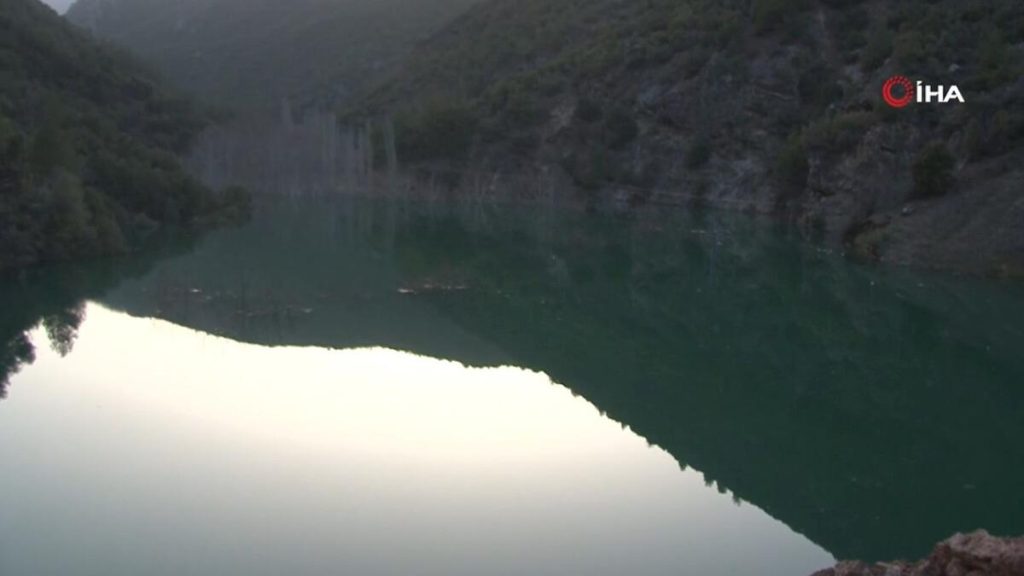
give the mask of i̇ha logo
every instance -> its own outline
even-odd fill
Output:
[[[954,85],[947,87],[940,85],[936,87],[925,85],[920,81],[913,83],[904,76],[893,76],[886,81],[882,88],[882,96],[886,103],[895,108],[902,108],[914,101],[918,103],[947,103],[954,101],[961,103],[965,101],[958,87]]]

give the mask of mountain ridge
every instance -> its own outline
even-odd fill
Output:
[[[222,0],[215,2],[199,0],[158,1],[154,0],[78,0],[69,10],[66,18],[96,35],[134,51],[144,61],[156,67],[172,82],[211,103],[247,111],[273,111],[285,97],[305,103],[334,103],[357,91],[365,79],[394,64],[418,41],[476,0],[423,0],[412,3],[395,0],[296,0],[291,2]]]

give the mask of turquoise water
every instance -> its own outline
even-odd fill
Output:
[[[1024,286],[864,267],[803,242],[776,226],[741,216],[660,210],[626,216],[538,206],[346,200],[266,205],[247,226],[168,242],[128,259],[35,271],[1,281],[4,400],[0,401],[0,454],[7,497],[0,518],[0,574],[26,574],[807,574],[840,558],[884,559],[921,556],[950,533],[981,528],[1004,534],[1024,533]]]

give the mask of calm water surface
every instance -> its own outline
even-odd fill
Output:
[[[983,527],[997,533],[1024,533],[1024,291],[1020,285],[954,279],[860,267],[744,217],[667,212],[626,217],[547,208],[348,199],[269,206],[244,227],[171,242],[129,260],[39,271],[0,282],[0,364],[0,456],[6,497],[0,507],[0,575],[67,574],[367,575],[598,574],[805,575],[842,557],[877,559],[920,555],[951,532]]]

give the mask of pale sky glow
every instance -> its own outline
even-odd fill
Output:
[[[60,13],[63,14],[74,1],[75,0],[43,0],[44,3],[50,6]]]
[[[0,565],[18,575],[75,573],[251,576],[289,574],[433,575],[506,574],[674,574],[684,564],[699,573],[764,574],[760,557],[783,558],[786,575],[808,573],[833,561],[827,553],[755,507],[705,485],[698,471],[681,471],[675,460],[540,373],[513,367],[478,368],[386,349],[265,348],[211,336],[159,320],[135,318],[89,303],[73,352],[63,359],[51,350],[42,328],[32,332],[38,358],[12,379],[9,397],[0,404],[0,454],[8,500],[0,520]],[[740,540],[748,548],[743,555],[730,554],[729,544]]]

